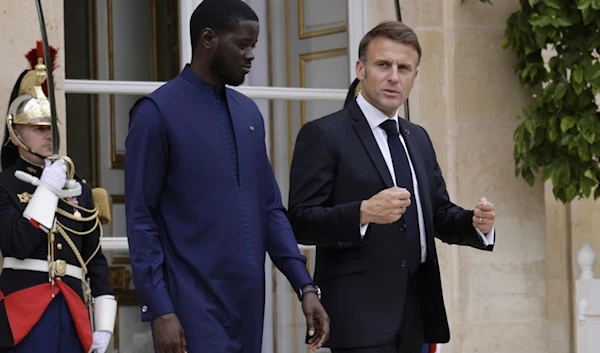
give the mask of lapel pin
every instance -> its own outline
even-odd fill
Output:
[[[252,126],[250,126],[250,131],[254,131],[254,127]]]
[[[410,133],[411,132],[407,129],[405,129],[405,132],[408,136]]]

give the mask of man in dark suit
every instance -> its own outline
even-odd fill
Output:
[[[340,111],[304,125],[298,134],[291,169],[289,204],[289,217],[299,243],[317,246],[315,280],[322,290],[322,301],[331,318],[330,337],[326,345],[336,352],[419,353],[424,342],[444,343],[449,341],[449,329],[444,305],[434,235],[446,243],[471,246],[479,249],[492,250],[494,241],[495,206],[484,198],[480,199],[473,211],[463,209],[450,201],[432,143],[426,131],[421,127],[398,117],[398,109],[408,97],[416,77],[422,49],[413,30],[399,22],[383,22],[365,35],[360,44],[356,72],[362,88],[356,99]]]

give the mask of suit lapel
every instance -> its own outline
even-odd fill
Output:
[[[404,119],[399,117],[400,132],[402,135],[406,145],[415,172],[419,187],[419,191],[421,206],[424,216],[425,224],[426,228],[431,227],[426,220],[433,219],[429,186],[429,181],[422,153],[421,152],[419,144],[411,133],[409,125]],[[426,234],[433,234],[433,229],[426,229]]]
[[[392,187],[394,184],[385,161],[369,125],[367,121],[355,100],[348,106],[350,113],[350,115],[353,120],[354,124],[353,126],[376,168],[383,180],[387,188]]]

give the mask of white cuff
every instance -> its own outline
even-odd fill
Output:
[[[368,227],[369,225],[369,223],[362,225],[360,225],[360,229],[361,239],[364,238],[365,235]]]
[[[23,213],[23,217],[29,220],[33,220],[47,229],[52,229],[54,225],[55,215],[58,205],[58,196],[42,184],[37,187]]]
[[[485,234],[479,230],[480,229],[475,228],[476,231],[479,235],[484,245],[487,246],[494,245],[495,239],[495,224],[490,231],[486,234]]]
[[[94,298],[94,331],[106,331],[112,334],[114,332],[115,318],[116,320],[117,303],[113,295],[102,295]]]

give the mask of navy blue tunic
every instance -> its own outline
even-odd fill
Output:
[[[142,308],[142,320],[148,321],[170,312],[176,313],[184,328],[189,352],[232,352],[259,353],[261,348],[264,308],[264,264],[267,251],[275,264],[289,280],[295,290],[312,281],[305,265],[306,259],[300,254],[281,201],[281,196],[266,153],[264,121],[253,100],[227,87],[221,96],[215,87],[198,78],[187,66],[180,75],[145,98],[132,112],[126,146],[125,172],[127,229],[134,285]]]

